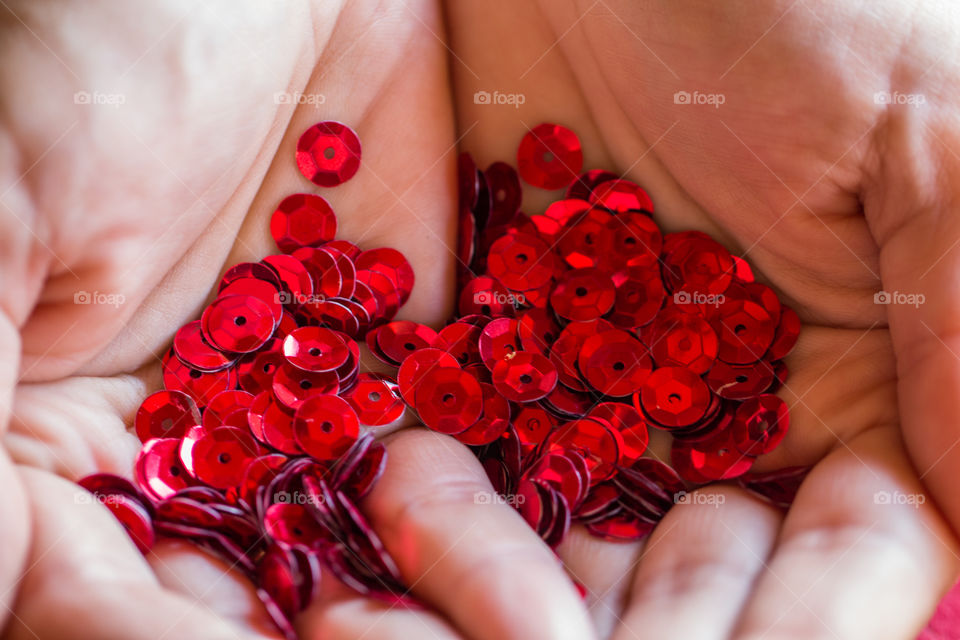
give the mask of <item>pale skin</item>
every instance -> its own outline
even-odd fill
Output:
[[[358,597],[325,577],[321,597],[296,621],[303,638],[738,638],[911,639],[956,575],[960,499],[952,481],[960,462],[957,387],[960,383],[960,223],[953,211],[960,175],[956,31],[960,14],[923,5],[764,1],[747,8],[710,2],[455,2],[444,10],[427,0],[378,3],[99,3],[9,2],[0,7],[0,353],[0,427],[6,432],[1,463],[0,616],[8,638],[254,638],[273,633],[251,587],[219,561],[180,543],[163,542],[145,561],[101,506],[77,502],[72,480],[98,470],[127,474],[139,443],[128,427],[141,398],[159,387],[159,358],[177,327],[197,316],[225,266],[274,252],[266,220],[283,195],[312,190],[291,160],[298,134],[319,119],[340,119],[358,130],[364,146],[363,168],[351,182],[323,192],[338,213],[341,237],[368,247],[392,245],[411,258],[418,284],[400,316],[439,326],[449,315],[453,296],[456,151],[469,149],[482,165],[512,156],[526,128],[548,120],[575,128],[584,143],[586,166],[611,169],[645,186],[655,199],[658,221],[665,230],[703,229],[746,257],[799,313],[805,324],[782,395],[791,407],[792,429],[781,449],[757,462],[760,469],[814,465],[786,515],[729,486],[704,489],[725,502],[674,508],[644,545],[602,542],[575,529],[559,550],[565,568],[590,590],[583,604],[555,558],[508,506],[475,504],[473,495],[490,487],[465,447],[415,427],[388,436],[389,470],[362,506],[398,561],[406,580],[433,611],[390,609]],[[475,105],[472,94],[479,89],[524,94],[522,107]],[[873,304],[879,289],[924,295],[924,305]],[[674,103],[676,91],[724,95],[721,107]],[[73,304],[77,291],[122,294],[119,306]],[[77,91],[125,96],[123,105],[74,103]],[[323,104],[276,104],[276,92],[324,96]],[[886,104],[875,94],[924,96],[922,103]],[[537,214],[548,196],[530,189],[524,210]],[[878,492],[912,499],[878,504]]]

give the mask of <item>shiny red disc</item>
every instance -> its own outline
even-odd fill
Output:
[[[456,434],[464,431],[480,419],[483,408],[483,397],[480,383],[466,371],[447,367],[430,369],[423,377],[415,392],[415,407],[423,423],[428,427],[441,433]]]
[[[230,295],[217,298],[204,312],[201,318],[201,324],[204,335],[213,347],[229,352],[244,353],[253,351],[264,345],[271,336],[279,317],[275,317],[270,305],[253,296]]]
[[[653,371],[644,382],[640,392],[633,397],[635,406],[660,426],[668,429],[691,425],[704,416],[710,404],[711,398],[710,390],[700,377],[688,369],[681,367],[662,367]]]
[[[581,374],[592,387],[603,394],[615,397],[623,397],[628,396],[638,390],[651,371],[653,363],[646,347],[629,332],[617,329],[593,335],[583,343],[578,356],[578,364]]]
[[[498,318],[486,324],[480,334],[478,342],[478,352],[485,365],[491,370],[500,361],[510,357],[520,349],[518,330],[519,322],[512,318]]]
[[[245,430],[232,427],[219,427],[211,431],[196,441],[192,448],[192,467],[197,479],[216,488],[225,489],[238,485],[242,480],[244,471],[249,460],[259,454],[259,450],[252,436]]]
[[[294,430],[296,441],[306,453],[319,460],[335,460],[344,454],[356,441],[359,435],[359,421],[357,415],[349,403],[339,397],[331,395],[315,395],[306,399],[297,409],[294,420]]]
[[[614,305],[616,292],[613,282],[608,274],[600,270],[592,268],[573,269],[562,276],[550,296],[550,304],[559,317],[572,321],[587,321],[597,319],[609,311]]]
[[[176,356],[183,362],[192,368],[207,372],[219,371],[229,367],[234,363],[236,357],[231,357],[210,345],[203,337],[201,327],[201,322],[197,320],[188,323],[180,328],[174,336],[173,349]]]
[[[295,194],[286,197],[273,213],[270,223],[270,231],[279,249],[285,253],[291,253],[301,247],[318,246],[335,238],[337,227],[336,217],[328,202],[321,196],[310,194]]]
[[[313,125],[302,135],[297,144],[296,157],[297,166],[303,175],[317,185],[324,187],[336,186],[352,178],[360,167],[361,147],[359,139],[354,131],[342,123],[331,121],[327,121]]]
[[[538,353],[520,351],[497,362],[491,372],[493,384],[504,397],[515,402],[531,402],[546,397],[557,386],[558,376],[556,367],[548,358]]]
[[[530,130],[523,138],[518,148],[517,167],[520,177],[527,183],[540,188],[553,190],[564,187],[571,183],[582,169],[583,157],[579,139],[572,131],[559,125],[544,123]]]
[[[136,432],[142,443],[154,438],[181,438],[187,429],[200,423],[200,412],[195,402],[191,396],[181,391],[173,390],[157,391],[144,399],[135,417],[134,424]]]
[[[389,382],[379,375],[370,373],[360,373],[356,384],[344,397],[355,411],[362,425],[378,426],[389,424],[397,420],[403,415],[405,407],[404,403],[395,384]]]
[[[321,327],[308,326],[296,329],[286,336],[283,342],[283,352],[288,362],[300,369],[313,372],[333,371],[345,363],[351,355],[346,342],[347,338],[338,332]]]
[[[786,403],[777,396],[765,394],[745,401],[738,407],[731,428],[731,438],[737,450],[742,453],[755,456],[771,452],[781,443],[787,432],[789,425],[789,415]]]

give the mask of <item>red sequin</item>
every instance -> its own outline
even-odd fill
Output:
[[[297,409],[294,420],[294,432],[296,440],[304,452],[319,460],[334,460],[343,455],[359,437],[359,420],[354,410],[345,400],[333,395],[313,395],[305,400]]]
[[[431,369],[424,374],[416,390],[415,397],[415,407],[421,419],[426,426],[441,433],[456,434],[464,431],[480,419],[483,408],[483,397],[479,382],[468,373],[460,369],[446,367]]]
[[[545,123],[537,126],[525,135],[519,147],[517,157],[517,166],[520,177],[530,185],[546,189],[557,189],[567,186],[582,169],[583,159],[580,142],[576,135],[567,128],[557,125]]]
[[[336,218],[328,202],[321,196],[310,194],[295,194],[285,198],[278,206],[271,218],[270,231],[279,249],[285,253],[291,253],[302,247],[318,246],[335,238],[337,227]]]
[[[319,186],[332,187],[347,181],[355,175],[359,167],[361,155],[361,147],[359,139],[354,131],[342,123],[331,121],[327,121],[313,125],[301,136],[297,144],[296,161],[300,172],[308,179]]]

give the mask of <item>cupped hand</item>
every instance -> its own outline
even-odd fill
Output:
[[[410,257],[418,283],[401,316],[436,324],[448,317],[453,292],[454,156],[463,147],[486,163],[511,158],[521,134],[543,120],[573,126],[585,144],[587,166],[616,170],[649,189],[664,229],[703,228],[746,256],[799,312],[805,324],[782,395],[791,406],[792,429],[781,449],[758,462],[758,468],[815,465],[786,516],[731,487],[707,489],[725,499],[675,508],[643,546],[600,542],[576,530],[560,549],[568,570],[589,589],[587,603],[600,636],[704,638],[739,637],[910,638],[955,574],[960,502],[949,489],[958,431],[952,424],[957,369],[952,284],[960,231],[952,217],[955,126],[949,103],[957,87],[948,36],[955,17],[907,13],[895,3],[865,12],[846,4],[766,2],[748,11],[705,3],[557,3],[458,2],[441,9],[433,3],[167,3],[148,9],[106,2],[77,9],[52,2],[12,3],[4,7],[3,121],[0,152],[3,396],[6,451],[0,471],[4,549],[0,578],[10,637],[249,637],[272,632],[250,587],[220,562],[181,544],[163,543],[144,561],[102,507],[79,503],[69,480],[99,469],[127,474],[139,443],[127,428],[142,397],[159,386],[159,358],[177,327],[198,315],[225,266],[274,252],[266,224],[275,204],[288,193],[315,190],[292,166],[298,134],[318,119],[342,119],[361,133],[364,168],[352,181],[324,193],[338,213],[342,237],[365,246],[393,245]],[[549,552],[506,505],[475,503],[488,484],[467,451],[448,438],[411,428],[388,437],[391,464],[364,507],[412,587],[437,613],[391,609],[351,595],[325,577],[322,596],[298,621],[304,637],[590,638],[585,609]],[[473,104],[476,90],[523,94],[523,106]],[[879,289],[925,296],[922,306],[873,304]],[[924,95],[925,103],[890,104],[877,95]],[[544,194],[528,193],[524,210],[537,213]],[[91,305],[75,304],[77,292],[97,293]]]
[[[644,545],[606,544],[574,531],[560,550],[569,568],[590,590],[588,603],[602,633],[618,640],[637,638],[914,638],[957,573],[955,532],[960,526],[960,503],[954,483],[960,461],[957,386],[960,369],[956,275],[960,262],[960,220],[957,216],[960,120],[954,107],[960,81],[952,37],[960,15],[943,7],[916,9],[893,1],[864,5],[846,2],[678,3],[579,0],[517,7],[511,2],[457,2],[451,7],[450,30],[459,125],[482,164],[512,154],[517,138],[544,119],[575,127],[584,143],[586,166],[611,169],[643,185],[654,198],[656,219],[668,232],[692,228],[709,232],[748,260],[800,315],[804,325],[797,348],[786,361],[792,374],[780,394],[791,408],[791,430],[780,449],[756,462],[755,470],[813,465],[791,509],[783,515],[730,486],[704,489],[707,498],[674,507]],[[524,97],[501,106],[472,103],[477,89]],[[510,42],[511,56],[499,55]]]
[[[106,1],[74,7],[51,2],[11,3],[2,9],[4,50],[1,191],[3,426],[7,429],[2,465],[0,600],[9,638],[236,638],[275,634],[250,584],[219,560],[180,542],[161,542],[144,561],[106,510],[68,482],[98,470],[128,475],[139,443],[128,427],[142,397],[159,387],[159,360],[177,328],[198,315],[227,266],[276,252],[268,231],[269,217],[278,202],[291,193],[318,190],[295,170],[294,148],[299,135],[317,120],[338,119],[358,130],[365,150],[361,170],[349,183],[323,192],[339,216],[339,236],[365,247],[394,246],[409,256],[418,282],[401,316],[439,325],[450,314],[454,283],[455,169],[457,146],[439,7],[431,3],[161,3],[150,6]],[[475,493],[490,490],[479,464],[455,442],[415,429],[392,436],[390,470],[364,508],[416,593],[437,612],[395,609],[358,597],[325,575],[319,600],[297,621],[303,638],[522,638],[547,630],[554,637],[585,638],[591,633],[586,611],[558,561],[509,506],[476,503]]]

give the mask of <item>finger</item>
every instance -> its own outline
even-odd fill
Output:
[[[327,573],[322,578],[321,594],[297,619],[297,628],[302,640],[406,640],[410,638],[421,638],[425,640],[461,640],[462,638],[447,621],[434,611],[410,609],[392,606],[357,594]]]
[[[960,265],[960,218],[955,214],[960,182],[960,160],[955,151],[959,135],[954,118],[929,118],[936,110],[893,109],[884,134],[884,149],[889,157],[877,161],[861,199],[869,227],[880,248],[880,263],[884,293],[874,299],[877,317],[888,320],[897,363],[897,385],[904,441],[921,477],[956,530],[960,530],[960,494],[956,490],[956,470],[960,464],[960,432],[956,418],[960,411],[960,395],[951,391],[960,387],[960,291],[957,276]]]
[[[122,638],[129,640],[188,637],[237,640],[266,637],[258,629],[231,624],[215,615],[201,604],[191,602],[160,587],[147,564],[115,519],[101,505],[86,503],[78,499],[84,491],[63,479],[44,472],[20,467],[19,471],[32,506],[33,544],[17,601],[5,637],[12,640],[46,638],[70,638],[74,640],[101,640],[105,638]]]
[[[625,607],[633,572],[642,546],[641,542],[610,542],[592,535],[582,526],[573,526],[557,550],[568,573],[586,589],[585,603],[599,637],[604,638],[610,637]]]
[[[240,621],[249,626],[270,633],[275,633],[271,621],[250,580],[227,561],[208,553],[185,540],[164,539],[158,542],[146,557],[160,585],[170,591],[181,595],[189,601],[198,603],[206,610],[224,619]]]
[[[468,449],[448,437],[421,429],[400,432],[386,440],[391,459],[383,476],[364,505],[388,550],[393,554],[411,590],[446,614],[464,634],[475,640],[544,638],[582,640],[594,637],[586,612],[577,592],[557,559],[511,507],[496,502],[481,504],[475,496],[493,491],[481,466]]]
[[[874,640],[914,638],[934,610],[938,599],[955,579],[958,565],[956,543],[941,516],[921,491],[920,485],[900,450],[895,429],[878,428],[867,431],[834,452],[813,469],[802,486],[785,521],[774,554],[757,581],[756,592],[745,611],[735,637],[740,640],[766,638],[833,638]]]
[[[683,638],[687,640],[718,640],[728,638],[774,543],[782,517],[778,511],[734,487],[714,486],[688,494],[689,502],[672,508],[650,536],[639,559],[628,603],[620,625],[613,636],[614,640],[628,640],[639,636],[655,638]]]

